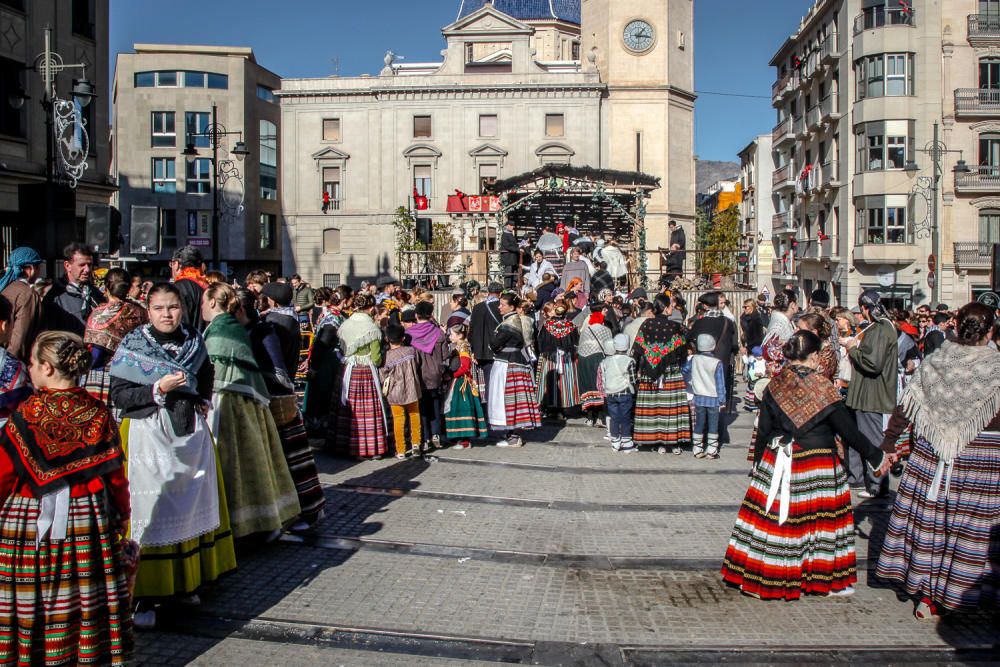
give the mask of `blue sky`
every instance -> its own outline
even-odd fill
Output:
[[[409,62],[437,60],[444,43],[439,30],[456,18],[460,0],[381,0],[357,3],[340,0],[174,0],[167,4],[146,0],[111,0],[111,49],[113,69],[115,53],[131,50],[133,43],[176,43],[251,46],[259,62],[282,76],[326,76],[337,71],[342,75],[377,74],[385,51],[391,49]],[[812,0],[695,0],[696,89],[700,91],[769,96],[774,74],[767,62],[805,13]],[[701,159],[731,160],[756,134],[770,131],[775,118],[769,99],[700,95],[696,110],[696,152]]]

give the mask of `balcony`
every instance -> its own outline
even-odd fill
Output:
[[[820,187],[826,189],[839,188],[842,184],[839,169],[839,161],[831,161],[823,164],[821,168]]]
[[[823,42],[820,47],[820,59],[821,63],[825,63],[834,61],[840,56],[839,43],[839,34],[835,33],[828,36]]]
[[[836,251],[838,247],[836,240],[830,237],[825,237],[824,239],[814,238],[798,240],[798,257],[802,260],[822,261],[833,259],[836,255]]]
[[[795,137],[792,131],[792,123],[791,118],[786,118],[780,122],[772,129],[773,145],[776,147],[795,139]]]
[[[988,268],[991,266],[992,254],[992,244],[988,243],[974,242],[956,242],[953,244],[954,254],[954,260],[956,265],[961,267],[976,268]]]
[[[809,130],[812,131],[818,130],[822,124],[821,104],[815,104],[807,111],[806,120]]]
[[[831,93],[822,99],[820,104],[821,112],[821,120],[826,123],[833,123],[841,118],[842,114],[839,107],[839,95],[836,93]]]
[[[791,215],[789,211],[778,213],[772,217],[772,235],[784,235],[795,234],[796,231],[794,225]]]
[[[967,30],[968,34],[968,40],[971,46],[975,47],[1000,45],[1000,15],[994,14],[973,14],[968,16]]]
[[[1000,166],[986,165],[971,165],[968,173],[955,173],[955,179],[956,191],[966,193],[993,193],[1000,192]]]
[[[776,102],[782,99],[784,96],[792,91],[798,83],[798,73],[787,74],[772,85],[772,101]]]
[[[1000,89],[968,88],[955,89],[955,112],[957,116],[1000,117]]]
[[[780,192],[789,189],[795,188],[795,177],[792,169],[792,165],[789,163],[775,170],[772,175],[772,190]]]
[[[792,119],[792,133],[801,139],[805,139],[807,135],[804,115]]]
[[[914,18],[914,13],[912,8],[905,9],[895,8],[884,10],[880,8],[872,8],[871,10],[863,12],[855,18],[853,34],[856,36],[867,30],[883,28],[889,26],[904,26],[911,27],[915,25]]]
[[[921,250],[916,244],[876,244],[857,245],[854,250],[854,262],[863,263],[874,265],[907,265],[917,261],[921,255]]]

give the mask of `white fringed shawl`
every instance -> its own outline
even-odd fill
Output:
[[[979,435],[1000,411],[1000,353],[987,346],[968,346],[946,341],[942,347],[924,360],[915,373],[903,393],[900,403],[907,417],[913,424],[917,434],[927,440],[941,459],[951,461],[958,457],[966,446]]]
[[[381,338],[382,333],[379,327],[367,313],[355,312],[341,326],[338,332],[342,351],[347,358],[357,353],[360,349]]]

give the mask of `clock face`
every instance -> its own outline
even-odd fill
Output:
[[[624,42],[627,48],[634,52],[643,52],[648,50],[653,46],[655,38],[655,33],[653,27],[647,22],[643,20],[633,20],[627,24],[624,30],[623,37]]]

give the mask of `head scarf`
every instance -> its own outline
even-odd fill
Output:
[[[10,256],[6,272],[0,278],[0,293],[9,285],[20,278],[24,268],[27,266],[39,264],[43,262],[39,254],[33,249],[29,247],[20,247],[13,250]]]

